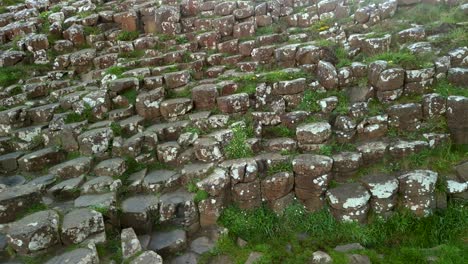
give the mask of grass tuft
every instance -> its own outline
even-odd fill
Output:
[[[232,128],[233,132],[233,139],[229,142],[225,148],[225,153],[227,158],[230,159],[234,159],[245,158],[253,156],[253,152],[250,147],[246,144],[247,136],[246,130],[239,125]]]

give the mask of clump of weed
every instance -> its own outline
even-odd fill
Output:
[[[343,114],[347,114],[349,105],[348,97],[346,95],[344,91],[332,90],[325,92],[319,92],[310,90],[306,90],[302,100],[298,107],[298,110],[308,111],[313,112],[317,112],[321,111],[321,107],[319,104],[320,100],[328,97],[335,96],[338,98],[338,104],[334,111],[335,113],[343,115]]]
[[[429,67],[433,65],[434,58],[434,54],[430,53],[425,53],[416,55],[411,53],[407,50],[401,50],[403,51],[395,52],[391,51],[375,55],[366,59],[368,63],[379,60],[383,60],[388,62],[390,66],[400,66],[406,69],[417,69]]]
[[[84,121],[85,120],[90,120],[92,117],[92,107],[86,104],[82,112],[82,113],[73,112],[68,114],[65,118],[64,120],[65,124],[80,122]]]
[[[368,255],[374,263],[405,263],[409,260],[413,263],[425,263],[428,250],[431,254],[453,261],[448,263],[462,263],[467,254],[463,253],[463,240],[467,233],[468,227],[468,209],[462,203],[452,202],[445,211],[437,211],[432,215],[425,218],[418,218],[406,210],[398,211],[386,219],[371,216],[368,225],[363,225],[353,222],[341,222],[336,220],[327,209],[312,213],[308,212],[300,203],[294,203],[289,206],[281,213],[277,214],[266,207],[262,207],[252,210],[242,210],[234,206],[225,209],[218,220],[219,224],[229,229],[229,236],[222,238],[211,254],[226,254],[231,256],[237,261],[243,263],[251,251],[261,251],[267,259],[273,259],[281,263],[306,263],[315,250],[326,250],[334,259],[335,264],[338,260],[347,260],[333,250],[336,245],[350,243],[359,243],[367,248],[358,254]],[[235,245],[237,236],[249,242],[248,246],[243,248]],[[297,234],[306,234],[307,238],[299,240]],[[383,254],[385,262],[378,256]]]
[[[117,123],[116,122],[112,122],[110,125],[110,127],[112,131],[114,136],[117,137],[122,136],[123,134],[123,130],[121,126]]]
[[[251,148],[246,144],[247,136],[247,134],[245,130],[239,125],[232,127],[233,133],[233,137],[231,141],[225,146],[225,153],[227,158],[230,159],[236,159],[249,157],[253,156],[253,152]]]
[[[292,172],[293,170],[292,162],[290,161],[286,161],[278,163],[272,165],[268,167],[267,174],[268,175],[272,175],[281,172]]]
[[[137,96],[138,96],[138,92],[135,89],[131,89],[126,91],[121,95],[124,97],[128,100],[129,103],[135,105]]]
[[[287,137],[291,138],[295,136],[295,130],[289,128],[284,125],[280,124],[281,125],[272,126],[268,126],[264,127],[263,132],[267,137],[270,136],[273,138],[280,137]]]
[[[444,80],[440,80],[435,84],[433,88],[434,92],[435,92],[445,97],[452,96],[461,96],[468,97],[468,89],[460,87],[458,87],[450,83],[445,79]]]
[[[139,32],[135,31],[122,31],[117,35],[116,39],[120,41],[132,41],[138,38],[139,34]]]
[[[116,78],[121,78],[123,73],[127,71],[128,69],[126,67],[118,66],[112,66],[108,68],[107,67],[106,72],[105,70],[106,74],[110,74],[115,75],[118,77]]]

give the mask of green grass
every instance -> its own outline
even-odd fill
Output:
[[[44,73],[51,69],[49,65],[30,65],[18,64],[14,66],[0,67],[0,86],[6,87],[7,86],[12,85],[18,82],[21,79],[26,77],[24,76],[30,76],[32,71],[36,71],[40,73]]]
[[[68,152],[66,158],[66,160],[70,160],[75,159],[80,157],[81,155],[79,151],[75,151],[73,152]]]
[[[183,130],[183,133],[195,133],[199,135],[200,135],[204,132],[200,129],[195,127],[189,126],[187,128],[186,126]]]
[[[85,35],[97,35],[102,33],[102,32],[99,27],[93,26],[86,26],[85,25],[84,30]]]
[[[263,207],[249,211],[245,211],[235,207],[229,207],[223,211],[218,222],[229,229],[229,235],[222,238],[211,253],[206,254],[202,258],[202,263],[206,263],[212,255],[227,254],[237,263],[243,263],[251,251],[258,251],[264,254],[263,261],[274,260],[273,263],[306,263],[314,251],[323,250],[329,253],[333,258],[335,263],[347,263],[343,255],[332,250],[336,245],[348,243],[360,243],[367,249],[356,253],[368,255],[373,263],[426,263],[426,256],[434,255],[447,262],[440,263],[462,263],[468,256],[467,245],[463,242],[468,234],[468,211],[465,205],[460,203],[449,203],[447,210],[436,213],[426,218],[418,218],[406,211],[398,211],[386,221],[380,218],[372,217],[368,225],[360,225],[356,223],[345,223],[336,221],[326,209],[313,213],[309,213],[299,204],[293,204],[286,208],[283,214],[278,215],[269,209]],[[248,242],[245,248],[238,247],[235,242],[236,237],[240,237]],[[301,241],[296,237],[300,233],[306,233],[309,237]],[[436,249],[428,249],[439,245],[443,245]],[[383,254],[385,258],[379,258],[378,254]]]
[[[231,80],[237,83],[239,87],[237,91],[239,93],[243,93],[254,94],[256,91],[257,84],[264,83],[272,84],[281,81],[298,79],[299,78],[310,78],[311,76],[306,73],[302,71],[294,72],[287,72],[279,70],[275,71],[265,72],[260,69],[255,73],[247,74],[239,76],[232,78],[224,78],[230,80]]]
[[[66,116],[64,120],[65,124],[75,123],[77,122],[81,122],[85,120],[89,120],[91,119],[93,115],[92,112],[92,108],[88,105],[86,104],[84,109],[82,113],[78,113],[74,112],[70,113]]]
[[[135,31],[122,31],[117,35],[116,39],[120,41],[132,41],[138,38],[139,34],[139,32]]]
[[[458,48],[456,47],[468,46],[468,31],[462,27],[458,27],[449,31],[449,32],[434,40],[432,42],[436,47],[441,49],[441,54],[444,54],[453,49]]]
[[[454,95],[468,97],[468,89],[460,87],[455,86],[451,84],[450,84],[446,79],[437,81],[433,88],[433,91],[445,97],[452,96]]]
[[[112,66],[108,68],[107,67],[106,72],[105,70],[106,74],[110,74],[115,75],[119,78],[121,78],[123,73],[127,71],[128,69],[129,68],[118,66]]]
[[[368,63],[373,62],[379,60],[383,60],[388,62],[390,66],[400,66],[406,69],[417,69],[429,67],[433,65],[434,54],[428,53],[415,55],[406,50],[401,50],[403,51],[395,52],[391,51],[375,55],[365,60]]]
[[[325,92],[319,92],[310,90],[306,90],[302,100],[298,107],[298,110],[317,112],[321,111],[321,107],[318,102],[320,100],[328,97],[335,96],[338,98],[338,104],[336,108],[335,108],[333,112],[342,115],[347,114],[348,110],[349,102],[347,97],[345,91],[332,90]]]
[[[167,99],[178,98],[190,98],[192,93],[191,88],[187,87],[186,87],[182,89],[169,89],[167,90],[165,98]]]
[[[177,44],[184,44],[189,42],[188,38],[185,36],[177,36],[175,39]]]
[[[117,123],[116,122],[112,122],[110,125],[110,127],[113,132],[114,137],[119,137],[123,135],[123,130],[121,126]]]
[[[335,67],[339,68],[347,66],[351,66],[352,61],[353,60],[349,59],[347,52],[341,47],[337,47],[339,48],[334,49],[336,57],[337,57],[339,62],[338,63]]]
[[[448,143],[432,149],[426,148],[419,152],[410,155],[401,160],[395,160],[387,156],[380,162],[376,163],[369,167],[361,168],[358,173],[357,178],[363,175],[382,172],[388,173],[392,173],[400,171],[405,171],[417,169],[428,169],[439,173],[439,177],[452,173],[455,165],[464,160],[468,159],[468,145],[453,145]]]
[[[267,175],[273,175],[280,172],[293,172],[293,168],[292,163],[291,161],[287,161],[279,163],[269,166],[267,171]]]
[[[356,150],[356,146],[354,144],[348,143],[338,143],[334,141],[333,143],[327,144],[320,148],[319,152],[318,153],[322,155],[330,156],[336,153],[338,153],[346,151],[354,151]]]
[[[287,137],[291,138],[295,137],[295,130],[289,128],[284,125],[280,124],[281,125],[271,126],[265,126],[263,129],[263,134],[264,134],[268,137],[276,138],[277,137]]]
[[[208,199],[209,195],[209,193],[204,190],[198,190],[195,195],[194,200],[195,203],[198,203],[204,200]]]
[[[250,147],[246,144],[247,136],[248,136],[245,130],[245,129],[240,126],[236,126],[232,128],[233,132],[233,138],[225,147],[225,154],[228,159],[236,159],[249,157],[253,156],[253,152]]]
[[[121,95],[124,97],[130,102],[128,103],[135,105],[137,96],[138,96],[138,92],[134,89],[131,89],[126,91]]]
[[[193,193],[195,193],[194,200],[195,203],[198,203],[208,198],[209,197],[209,193],[204,190],[199,189],[196,184],[199,180],[200,179],[192,179],[186,186],[187,191]]]
[[[107,263],[111,260],[116,262],[114,263],[122,263],[123,261],[123,255],[121,246],[120,235],[117,231],[109,229],[110,230],[106,230],[106,242],[102,244],[97,244],[96,247],[99,258],[99,259],[105,263]]]
[[[17,219],[20,219],[28,215],[42,211],[46,210],[48,209],[47,205],[44,204],[40,202],[30,205],[26,210],[19,214],[16,215]]]

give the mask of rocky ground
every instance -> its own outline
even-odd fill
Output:
[[[468,182],[468,3],[460,0],[340,0],[206,1],[200,0],[120,1],[0,0],[0,261],[11,263],[163,263],[230,263],[228,255],[213,256],[216,241],[230,232],[229,222],[217,223],[224,210],[234,205],[241,209],[266,208],[280,214],[292,204],[299,204],[309,212],[327,210],[339,221],[370,222],[370,215],[387,219],[400,210],[406,210],[419,217],[424,217],[446,208],[451,201],[466,201]],[[314,251],[309,263],[330,263],[332,252]],[[335,252],[349,252],[363,247],[358,244],[336,245]],[[349,263],[370,263],[365,255],[349,254]],[[261,261],[262,253],[251,253],[246,263]],[[240,237],[237,242],[240,247],[249,242]]]

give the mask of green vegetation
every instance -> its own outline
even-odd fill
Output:
[[[22,93],[23,91],[21,87],[22,86],[17,85],[19,86],[15,86],[13,89],[9,90],[11,91],[9,92],[11,96],[14,96]]]
[[[287,72],[279,70],[275,71],[265,72],[261,72],[262,68],[255,73],[247,74],[241,76],[226,78],[233,81],[237,83],[239,87],[237,91],[239,94],[244,92],[250,94],[255,94],[257,85],[261,83],[265,83],[272,84],[281,81],[298,79],[299,78],[307,78],[312,77],[306,73],[302,71]]]
[[[431,41],[436,47],[441,49],[441,54],[444,54],[451,50],[455,48],[464,46],[468,46],[468,32],[465,28],[461,27],[457,27],[453,29],[452,29],[447,33],[440,36]]]
[[[344,91],[331,90],[324,92],[319,92],[310,90],[306,90],[302,100],[298,107],[298,110],[302,110],[306,111],[317,112],[321,111],[321,107],[318,102],[320,100],[328,97],[335,96],[338,98],[338,104],[336,108],[335,108],[333,112],[339,114],[347,114],[349,105],[348,98]]]
[[[115,261],[117,263],[122,263],[123,261],[123,255],[121,247],[120,234],[116,231],[112,229],[108,229],[110,230],[106,230],[106,242],[101,244],[97,244],[96,247],[99,258],[99,259],[105,263],[107,263],[111,261]]]
[[[249,157],[253,156],[253,152],[250,147],[246,144],[247,136],[247,134],[244,128],[243,128],[239,125],[232,127],[233,133],[233,138],[225,147],[225,153],[227,158],[230,159],[236,159]]]
[[[407,50],[403,50],[398,52],[387,52],[375,55],[365,60],[368,63],[373,62],[379,60],[383,60],[388,62],[390,66],[400,66],[406,69],[417,69],[429,67],[433,66],[434,54],[430,53],[420,54],[416,55],[411,53]]]
[[[130,102],[128,103],[135,105],[137,96],[138,96],[138,92],[134,89],[131,89],[126,91],[121,95],[124,97]]]
[[[257,28],[255,33],[257,37],[258,36],[269,35],[277,33],[282,33],[283,29],[282,24],[280,23],[275,23],[273,24],[268,26],[260,27]]]
[[[291,161],[285,161],[275,164],[274,164],[268,167],[267,174],[268,175],[273,175],[280,172],[293,172],[293,168],[292,163]]]
[[[12,85],[18,82],[22,78],[32,75],[32,72],[46,73],[51,68],[47,65],[28,65],[18,64],[13,66],[0,67],[0,86],[6,87],[7,86]]]
[[[204,200],[208,199],[209,195],[205,190],[198,190],[196,193],[195,197],[194,198],[194,202],[197,203],[198,203]]]
[[[414,6],[398,9],[394,17],[395,20],[402,19],[408,20],[412,22],[417,24],[426,25],[436,23],[447,23],[454,24],[452,23],[462,22],[466,20],[466,18],[462,11],[457,6],[451,7],[447,5],[421,4],[414,5]]]
[[[191,88],[189,87],[185,87],[181,89],[168,89],[166,95],[165,99],[180,98],[184,97],[186,98],[190,98],[191,96]]]
[[[80,157],[81,155],[79,151],[75,151],[73,152],[68,152],[67,155],[66,160],[70,160],[75,159]]]
[[[185,36],[177,36],[175,39],[177,44],[184,44],[189,42],[188,38]]]
[[[94,210],[100,213],[104,216],[108,216],[109,211],[109,207],[101,205],[94,205],[89,208],[93,210]]]
[[[395,160],[387,156],[382,161],[377,163],[370,167],[362,168],[359,172],[357,176],[380,172],[390,173],[409,170],[420,169],[429,169],[438,172],[442,175],[452,173],[453,167],[460,162],[467,159],[468,155],[468,145],[453,145],[448,143],[432,149],[430,148],[426,148],[419,152],[410,155],[401,160]]]
[[[281,125],[271,126],[265,126],[263,129],[263,134],[267,137],[277,138],[278,137],[287,137],[291,138],[295,137],[295,130],[289,128],[284,125],[280,124]]]
[[[121,78],[123,73],[127,71],[128,69],[128,68],[120,66],[112,66],[106,69],[106,74],[110,74],[115,75],[118,77],[116,78]]]
[[[196,184],[199,180],[200,179],[194,179],[188,183],[186,187],[187,191],[193,193],[195,193],[194,200],[195,203],[198,203],[208,198],[209,197],[209,193],[204,190],[199,189]]]
[[[87,17],[93,14],[93,11],[81,11],[83,12],[79,12],[76,14],[78,18],[82,18],[82,19]]]
[[[114,137],[118,137],[123,135],[123,130],[121,126],[119,126],[121,125],[115,122],[112,122],[110,125],[110,127],[113,133]]]
[[[339,68],[347,66],[351,66],[352,61],[348,58],[348,55],[346,51],[341,47],[336,47],[338,48],[334,49],[336,57],[337,57],[339,62],[338,63],[335,68]]]
[[[132,41],[138,38],[139,34],[139,32],[135,31],[122,31],[117,35],[116,39],[120,41]]]
[[[335,141],[334,141],[331,143],[327,144],[320,148],[319,153],[319,154],[329,156],[334,155],[332,154],[348,151],[354,151],[356,150],[356,146],[354,144],[348,143],[339,143]]]
[[[86,26],[85,25],[84,30],[85,35],[97,35],[102,33],[102,32],[99,27],[93,26]]]
[[[454,95],[468,97],[468,89],[460,87],[455,86],[451,84],[446,80],[444,79],[445,80],[441,80],[437,81],[437,82],[433,88],[434,92],[435,92],[442,95],[442,96],[446,97]]]
[[[373,263],[427,263],[426,256],[438,256],[440,263],[463,263],[468,256],[467,246],[463,241],[468,234],[468,209],[463,204],[455,203],[450,203],[446,211],[436,213],[426,218],[418,218],[406,211],[398,211],[386,221],[380,218],[372,217],[368,225],[360,225],[356,223],[336,221],[326,209],[313,213],[309,213],[299,204],[294,204],[286,208],[283,214],[278,215],[265,207],[260,208],[250,211],[244,211],[234,207],[227,208],[222,214],[218,222],[229,229],[229,235],[220,239],[214,250],[202,257],[202,263],[207,263],[211,256],[223,254],[230,256],[235,263],[244,263],[251,251],[257,251],[264,254],[259,263],[307,263],[310,259],[313,252],[317,250],[325,250],[333,257],[334,263],[346,263],[346,257],[342,254],[332,250],[336,245],[348,243],[359,243],[367,248],[353,253],[368,255]],[[243,248],[236,245],[235,240],[238,236],[248,242],[247,246]],[[307,234],[305,238],[299,239],[298,234]],[[378,255],[383,254],[383,259]]]
[[[92,107],[87,104],[85,104],[84,108],[82,112],[82,113],[73,112],[68,114],[65,118],[64,120],[65,124],[80,122],[87,120],[89,121],[92,117],[93,116],[92,111],[93,111]]]
[[[187,128],[186,126],[183,130],[183,133],[195,133],[199,135],[200,135],[204,132],[200,129],[195,127],[189,126]]]
[[[16,215],[17,219],[20,219],[28,215],[42,211],[46,210],[48,209],[47,205],[44,204],[40,202],[39,203],[35,203],[30,205],[25,211]]]

